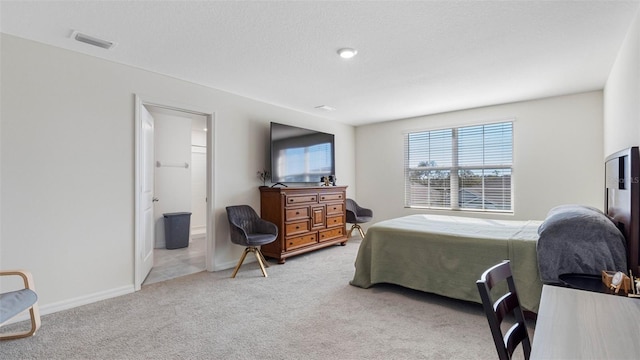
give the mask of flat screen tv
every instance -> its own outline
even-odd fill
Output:
[[[320,183],[322,177],[335,175],[335,152],[334,135],[303,128],[271,122],[270,131],[271,167],[271,182],[276,183]]]

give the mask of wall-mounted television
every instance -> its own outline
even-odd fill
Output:
[[[322,177],[335,175],[335,150],[334,135],[303,128],[271,122],[270,131],[271,171],[271,182],[276,183],[319,183]]]

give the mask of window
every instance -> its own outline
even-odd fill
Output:
[[[405,134],[405,206],[416,207],[469,210],[498,211],[512,212],[512,182],[513,124],[512,121],[492,124],[410,133]]]

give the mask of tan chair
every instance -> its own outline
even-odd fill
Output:
[[[38,298],[35,292],[32,274],[28,271],[24,270],[8,270],[4,271],[0,271],[0,276],[21,276],[25,288],[0,294],[0,326],[4,325],[7,321],[29,309],[31,324],[31,329],[26,331],[7,333],[0,333],[0,340],[7,340],[28,337],[34,335],[39,328],[41,323],[37,301]]]
[[[508,360],[512,358],[513,353],[521,342],[525,359],[529,360],[531,349],[531,344],[525,322],[523,311],[518,298],[511,270],[509,260],[503,262],[493,266],[485,271],[476,283],[480,294],[485,312],[491,331],[494,343],[500,360]],[[494,302],[491,299],[491,291],[497,284],[501,283],[506,280],[508,291]],[[506,336],[502,334],[501,325],[505,317],[510,314],[514,314],[515,322],[506,333]]]

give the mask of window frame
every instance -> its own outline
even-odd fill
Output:
[[[418,130],[410,130],[403,133],[403,146],[404,166],[403,164],[405,193],[404,208],[443,210],[470,212],[483,212],[513,214],[515,209],[514,194],[514,148],[515,118],[508,118],[500,120],[456,126]],[[509,145],[511,149],[510,164],[487,164],[477,165],[460,165],[458,143],[459,130],[466,128],[492,126],[490,125],[511,124],[511,137]],[[481,175],[482,185],[482,193],[481,198],[482,208],[469,208],[461,207],[459,203],[459,191],[464,188],[461,184],[462,180],[459,174],[460,170],[497,170],[510,172],[509,185],[509,209],[498,209],[486,208],[485,186],[486,174]],[[451,166],[440,166],[410,167],[410,136],[416,134],[451,130]],[[449,172],[449,204],[445,206],[434,206],[431,199],[431,190],[427,190],[427,200],[421,204],[412,203],[411,197],[412,193],[412,187],[411,171],[423,171],[436,170]],[[482,152],[484,155],[487,147],[483,142]]]

